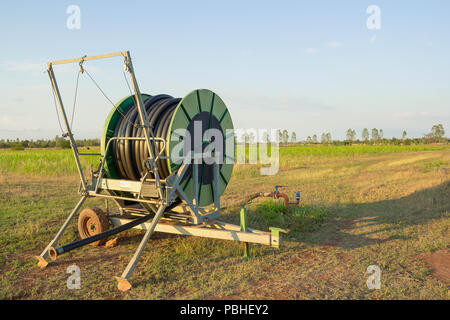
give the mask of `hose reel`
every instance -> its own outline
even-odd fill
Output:
[[[234,139],[233,124],[227,108],[220,97],[207,89],[195,90],[180,100],[167,95],[152,96],[140,93],[129,51],[114,53],[48,62],[48,72],[55,100],[55,108],[59,108],[72,149],[80,178],[80,199],[54,237],[37,258],[39,267],[44,268],[49,264],[47,258],[56,259],[59,254],[105,239],[110,236],[132,228],[146,230],[132,258],[120,277],[116,277],[119,290],[125,291],[131,288],[130,278],[147,243],[154,232],[161,232],[243,242],[247,250],[249,243],[256,243],[278,248],[282,242],[281,233],[287,232],[279,228],[270,228],[270,232],[248,229],[245,208],[241,209],[241,226],[215,220],[221,213],[220,196],[224,191],[232,174],[233,162],[226,159],[234,160]],[[80,153],[69,122],[53,70],[54,65],[73,63],[79,62],[81,71],[85,72],[113,107],[105,122],[101,142],[101,163],[97,171],[91,171],[91,181],[87,180],[80,162],[79,156],[99,156],[93,153]],[[129,73],[135,95],[126,97],[114,105],[90,74],[81,64],[86,61],[114,57],[124,57],[125,71]],[[57,243],[88,198],[105,199],[108,212],[108,200],[114,200],[119,210],[108,215],[99,208],[86,211],[79,216],[79,232],[83,239],[61,246]],[[172,160],[175,155],[184,156],[192,151],[197,155],[202,154],[201,161],[188,157],[189,162],[179,163]],[[217,159],[218,151],[213,156],[211,147],[217,148],[217,138],[221,139],[223,148],[221,155],[223,162],[207,162],[213,157]],[[151,137],[142,128],[141,115],[149,117],[143,122],[151,127]],[[183,208],[183,215],[172,209],[182,201],[188,205]],[[166,181],[151,180],[151,173],[156,173]],[[201,208],[214,202],[214,209]],[[208,135],[210,128],[221,133]],[[139,118],[137,114],[135,99],[139,102]],[[150,159],[148,152],[149,147],[154,158]],[[75,110],[76,90],[72,115]],[[106,230],[111,223],[115,228]],[[190,135],[180,135],[180,130]],[[192,180],[198,173],[198,180]],[[191,141],[183,138],[191,136]],[[150,146],[145,144],[150,140]]]
[[[223,193],[231,177],[233,167],[233,163],[229,163],[223,158],[227,155],[226,144],[226,139],[233,139],[233,135],[227,135],[227,131],[233,129],[233,124],[229,113],[222,99],[212,91],[205,89],[200,89],[191,92],[182,99],[163,94],[151,96],[147,94],[141,94],[149,121],[154,133],[156,146],[161,158],[156,162],[161,179],[166,178],[182,164],[174,162],[172,157],[176,152],[180,156],[186,156],[190,151],[194,153],[194,142],[200,138],[195,136],[201,133],[202,152],[212,141],[204,141],[204,133],[210,129],[215,129],[221,132],[223,151],[221,155],[220,174],[220,185],[219,196]],[[144,138],[143,128],[140,121],[134,95],[125,98],[118,102],[106,118],[101,141],[101,152],[104,156],[106,151],[105,166],[106,177],[115,179],[140,180],[146,172],[145,162],[149,155],[145,140],[115,139],[111,142],[111,146],[106,150],[107,143],[112,137],[121,138]],[[199,175],[199,183],[198,198],[200,206],[206,206],[213,203],[215,191],[213,187],[213,165],[201,160],[197,164]],[[189,167],[181,183],[184,192],[189,199],[194,199],[192,167]],[[179,134],[181,128],[190,134],[191,139],[183,141],[184,137]],[[197,131],[194,123],[201,124],[201,132]]]

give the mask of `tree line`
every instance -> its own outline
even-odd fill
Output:
[[[323,132],[320,136],[316,134],[307,137],[305,141],[297,141],[296,134],[295,132],[288,133],[288,130],[277,130],[275,138],[282,144],[295,143],[318,144],[351,145],[349,144],[402,144],[406,145],[413,144],[423,144],[443,142],[447,141],[444,128],[442,124],[437,124],[432,127],[430,132],[426,134],[421,138],[408,138],[406,130],[403,130],[400,138],[393,137],[391,138],[385,138],[383,129],[373,128],[369,131],[369,128],[364,128],[361,133],[361,137],[359,139],[355,130],[350,127],[346,132],[346,140],[333,140],[330,132]],[[254,143],[256,138],[254,132],[244,132],[241,137],[241,141],[245,143]],[[270,142],[270,138],[268,132],[263,132],[260,142]]]
[[[53,139],[40,139],[36,140],[28,139],[22,140],[18,139],[0,139],[0,148],[9,148],[17,150],[22,150],[26,148],[70,148],[70,144],[69,140],[59,136],[57,136]],[[93,147],[100,146],[100,139],[76,139],[77,146],[82,147]]]
[[[392,144],[396,145],[423,144],[443,142],[449,142],[445,135],[445,131],[442,124],[437,124],[432,127],[430,132],[426,134],[421,138],[407,138],[407,130],[403,130],[401,138],[385,138],[383,129],[372,128],[371,130],[364,128],[361,133],[361,139],[357,139],[357,134],[355,130],[350,127],[346,132],[346,140],[333,140],[330,132],[322,133],[320,137],[316,134],[307,137],[305,141],[297,141],[296,133],[294,131],[290,133],[286,130],[276,130],[276,140],[283,144],[294,143],[319,144],[348,145],[355,144]],[[27,148],[70,148],[70,144],[69,140],[57,135],[54,139],[23,140],[17,139],[13,140],[7,139],[0,139],[0,148],[10,148],[20,150]],[[79,147],[95,147],[100,146],[100,139],[79,139],[75,141]],[[254,143],[256,138],[254,132],[244,132],[241,137],[241,141],[245,143]],[[269,143],[272,140],[267,132],[262,133],[261,142]]]

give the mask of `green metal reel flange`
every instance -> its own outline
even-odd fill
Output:
[[[233,129],[233,124],[229,113],[223,101],[218,95],[211,91],[206,89],[199,89],[191,92],[182,99],[176,108],[169,127],[167,139],[167,147],[171,155],[174,148],[180,137],[174,132],[178,129],[184,129],[188,128],[192,121],[202,115],[208,117],[208,129],[212,128],[212,123],[218,123],[224,136],[224,145],[227,139],[233,139],[233,135],[226,132]],[[200,206],[206,206],[213,203],[215,190],[212,181],[206,184],[200,184],[198,198]],[[233,167],[233,163],[228,163],[224,160],[219,172],[219,176],[220,185],[219,196],[223,193],[231,177]],[[182,186],[183,190],[189,199],[194,199],[193,181],[191,176],[183,181]],[[179,166],[173,163],[168,158],[168,166],[171,173]],[[203,181],[202,174],[204,167],[200,165],[199,174],[201,181]],[[232,153],[234,157],[234,149]]]
[[[115,129],[118,121],[122,115],[126,113],[130,107],[132,107],[135,103],[134,98],[135,100],[135,95],[131,95],[124,98],[117,103],[110,112],[106,118],[101,139],[101,155],[104,156],[107,143],[111,137],[114,137]],[[106,155],[104,168],[105,170],[105,177],[114,179],[119,177],[114,164],[114,159],[112,155],[112,149],[110,145],[107,155]],[[145,100],[151,96],[146,94],[141,94],[142,100]]]
[[[218,95],[211,91],[206,89],[199,89],[191,92],[182,99],[176,107],[171,118],[166,138],[166,148],[169,158],[165,160],[170,174],[178,168],[180,164],[173,163],[170,157],[175,147],[182,139],[176,131],[179,129],[187,129],[191,126],[193,121],[201,118],[205,124],[205,130],[210,128],[214,125],[219,127],[224,136],[224,146],[227,139],[233,139],[234,135],[230,133],[233,128],[233,124],[229,113],[223,101]],[[226,160],[220,167],[219,176],[220,190],[214,190],[213,181],[204,181],[202,176],[203,172],[203,165],[199,165],[199,174],[201,182],[206,182],[199,184],[198,193],[199,206],[207,206],[214,202],[214,195],[217,191],[220,196],[224,191],[231,177],[233,167],[232,158],[229,164]],[[125,113],[130,107],[134,105],[134,96],[128,96],[117,103],[108,116],[104,125],[101,143],[101,151],[103,156],[106,145],[109,139],[114,136],[116,125],[121,113]],[[111,178],[118,178],[118,174],[114,164],[111,148],[105,158],[105,167],[106,175]],[[192,176],[189,176],[180,183],[188,199],[195,199]],[[146,94],[142,94],[142,99],[144,100],[151,96]],[[234,149],[231,153],[234,158]]]

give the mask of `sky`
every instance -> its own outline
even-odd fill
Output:
[[[165,93],[181,98],[194,89],[207,88],[217,93],[226,102],[236,129],[286,129],[290,132],[295,131],[298,140],[328,131],[334,139],[343,139],[348,128],[355,129],[359,138],[364,127],[383,129],[385,137],[400,137],[404,129],[410,137],[422,137],[434,124],[443,123],[447,137],[450,131],[450,1],[385,1],[375,0],[319,1],[16,1],[0,2],[0,33],[1,37],[0,66],[0,139],[13,138],[29,139],[52,138],[60,132],[48,76],[45,72],[47,61],[130,50],[140,90],[151,95]],[[98,91],[86,75],[81,75],[73,127],[75,139],[100,137],[104,121],[112,106]],[[85,67],[112,101],[118,101],[130,93],[123,77],[123,58],[85,62]],[[71,117],[78,65],[54,66],[67,114]],[[379,7],[380,29],[368,29],[367,20],[373,15],[366,10],[371,4]],[[80,29],[69,29],[66,21],[73,22],[67,10],[72,4],[80,8]]]

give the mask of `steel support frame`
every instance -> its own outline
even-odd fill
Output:
[[[81,155],[78,150],[65,110],[61,96],[53,70],[53,66],[56,65],[78,62],[81,64],[86,61],[91,60],[108,58],[122,56],[125,60],[125,69],[129,72],[134,92],[140,119],[143,126],[146,143],[151,159],[151,169],[155,176],[156,185],[161,193],[160,186],[161,188],[159,173],[155,162],[156,156],[156,145],[151,141],[155,139],[153,131],[149,124],[146,111],[144,107],[139,87],[136,78],[129,51],[123,51],[121,52],[92,56],[86,56],[79,58],[56,61],[47,63],[48,69],[48,73],[57,102],[64,121],[67,132],[64,134],[69,138],[80,177],[82,188],[81,193],[86,195],[88,187],[86,182],[86,178],[82,169],[79,157]]]
[[[191,216],[190,222],[194,224],[199,224],[210,221],[215,219],[219,216],[221,211],[220,204],[220,168],[219,164],[215,163],[213,165],[213,188],[218,191],[214,193],[214,207],[208,212],[204,213],[200,213],[199,201],[198,196],[198,166],[194,165],[192,166],[193,182],[193,189],[194,197],[193,202],[188,198],[184,192],[180,184],[174,184],[170,186],[175,188],[177,193],[181,199],[183,199],[186,204]]]
[[[70,63],[79,62],[80,66],[84,61],[122,56],[124,58],[125,68],[130,74],[140,118],[142,124],[147,147],[149,151],[152,160],[151,165],[156,181],[156,185],[161,199],[162,198],[161,185],[155,160],[156,146],[152,143],[155,138],[152,129],[149,125],[145,108],[144,108],[142,99],[135,75],[129,51],[124,51],[115,53],[93,56],[85,56],[80,58],[56,61],[47,63],[47,70],[51,83],[53,92],[60,110],[67,132],[62,135],[67,136],[69,139],[80,178],[81,184],[80,192],[82,197],[68,217],[56,235],[39,256],[35,256],[38,260],[38,267],[45,268],[48,264],[46,259],[49,255],[49,249],[55,246],[70,222],[88,197],[93,196],[89,189],[83,169],[81,165],[79,156],[81,155],[78,150],[65,110],[62,99],[53,69],[54,65],[66,64]],[[111,195],[106,197],[114,198],[118,198]]]
[[[236,241],[247,243],[253,243],[271,246],[272,247],[279,247],[279,243],[281,242],[281,236],[279,232],[263,232],[263,231],[247,229],[245,232],[241,230],[240,226],[215,220],[210,222],[210,224],[198,225],[173,224],[167,223],[158,223],[153,231],[158,232],[182,235],[186,235],[217,239]],[[108,218],[114,226],[120,226],[131,221],[133,219],[115,216]],[[150,227],[150,223],[146,222],[133,227],[136,229],[143,230],[148,230]]]
[[[141,255],[146,245],[154,231],[159,221],[162,217],[167,206],[171,204],[175,200],[177,196],[175,193],[177,189],[172,187],[166,193],[166,199],[162,199],[157,211],[150,224],[146,232],[134,254],[132,258],[125,269],[120,277],[115,277],[118,282],[118,289],[122,291],[126,291],[131,288],[131,284],[128,279],[136,266]],[[169,177],[174,185],[179,185],[183,177],[186,172],[188,166],[184,163],[177,171],[177,172]]]
[[[123,51],[114,53],[91,56],[86,56],[79,58],[55,61],[47,63],[49,75],[54,93],[62,115],[67,132],[64,134],[69,137],[81,182],[80,192],[82,195],[95,196],[117,200],[128,200],[142,202],[155,203],[155,201],[131,198],[118,197],[113,195],[102,195],[98,194],[98,184],[101,180],[102,170],[105,161],[106,151],[96,180],[92,175],[92,185],[88,186],[86,180],[79,158],[80,154],[73,135],[65,110],[55,76],[53,70],[53,66],[56,65],[78,62],[81,64],[86,61],[92,60],[109,58],[122,56],[125,60],[125,69],[129,72],[137,104],[138,111],[145,137],[139,139],[145,139],[148,150],[149,149],[151,170],[154,174],[156,187],[159,194],[159,199],[163,199],[163,188],[156,163],[157,159],[160,155],[154,141],[160,138],[155,138],[153,131],[149,124],[146,111],[144,107],[139,87],[136,78],[131,58],[129,51]],[[177,192],[183,200],[185,199],[192,216],[192,223],[201,223],[205,221],[213,219],[220,215],[220,197],[219,192],[215,192],[214,201],[214,210],[206,214],[200,214],[199,209],[197,192],[195,192],[196,196],[194,203],[188,200],[181,187],[177,186]],[[213,184],[215,190],[220,190],[220,183],[218,177],[220,168],[215,163],[214,172],[215,177]],[[198,175],[198,170],[197,166],[193,166],[193,173]],[[194,182],[194,187],[198,188],[198,184]],[[94,190],[90,189],[95,186]],[[197,182],[197,178],[193,181]]]

